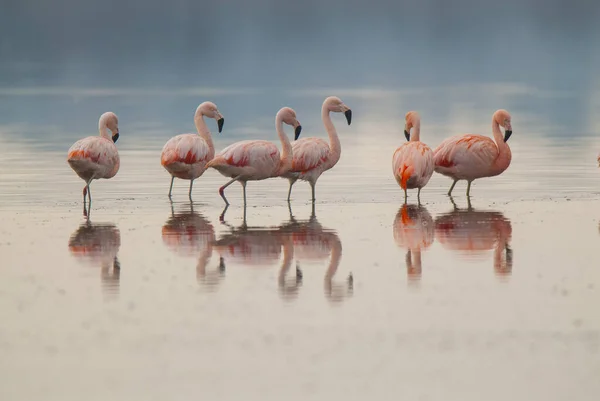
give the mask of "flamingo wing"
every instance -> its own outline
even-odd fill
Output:
[[[291,171],[296,172],[305,172],[316,168],[328,160],[330,150],[329,145],[324,140],[317,138],[304,138],[294,142],[292,146],[293,150],[293,162]]]
[[[422,142],[407,142],[398,148],[393,155],[393,170],[395,176],[402,188],[407,188],[408,180],[412,178],[412,180],[417,187],[426,185],[430,178],[434,169],[433,154],[430,148]]]
[[[440,144],[434,151],[434,161],[436,169],[443,168],[454,168],[463,171],[478,171],[484,169],[488,169],[498,156],[498,148],[494,141],[490,138],[485,136],[468,134],[456,136],[449,138]]]
[[[74,143],[68,151],[67,161],[78,174],[90,177],[99,178],[110,178],[116,174],[119,168],[120,161],[118,151],[114,143],[109,139],[98,136],[90,136],[82,139]]]
[[[206,141],[196,134],[182,134],[171,138],[163,147],[161,158],[161,165],[166,166],[175,163],[181,163],[189,165],[209,161],[212,157],[211,151]]]
[[[221,159],[229,165],[239,167],[244,167],[248,166],[259,169],[269,169],[278,165],[279,161],[279,151],[276,145],[272,142],[259,140],[248,140],[238,142],[228,146],[219,153],[215,159]]]

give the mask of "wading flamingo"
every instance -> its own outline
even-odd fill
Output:
[[[278,111],[275,121],[277,133],[282,145],[281,155],[275,143],[262,140],[251,140],[241,141],[230,145],[224,149],[207,164],[207,168],[212,167],[225,176],[232,178],[218,190],[227,207],[229,203],[225,196],[224,191],[229,185],[236,181],[241,183],[243,190],[244,206],[246,202],[246,185],[247,181],[263,180],[268,178],[280,176],[288,171],[292,165],[292,147],[288,138],[283,129],[283,123],[295,127],[295,140],[299,137],[302,128],[294,110],[288,107],[284,107]]]
[[[427,209],[422,206],[404,204],[399,210],[395,217],[393,224],[393,237],[398,247],[407,249],[407,253],[405,258],[409,282],[419,282],[422,272],[421,253],[432,245],[434,241],[434,224],[433,219]]]
[[[302,139],[293,143],[293,159],[291,171],[281,176],[288,179],[290,183],[287,200],[290,201],[292,187],[298,179],[308,181],[311,186],[312,192],[312,201],[315,202],[315,186],[318,179],[323,172],[329,170],[339,161],[341,153],[341,144],[330,116],[330,112],[340,112],[345,114],[348,125],[351,125],[352,113],[351,109],[342,102],[338,97],[333,96],[325,99],[322,108],[322,119],[329,137],[330,144],[320,138],[312,137]]]
[[[467,196],[470,196],[470,189],[472,181],[479,178],[497,176],[509,167],[511,160],[511,152],[509,147],[506,143],[512,134],[511,117],[507,111],[500,109],[493,114],[492,121],[492,129],[495,142],[486,136],[468,134],[454,136],[443,141],[434,151],[435,171],[453,179],[453,183],[448,192],[449,197],[454,187],[459,180],[468,180]],[[504,136],[500,130],[500,126],[505,128]]]
[[[98,223],[94,224],[88,221],[81,224],[78,228],[71,236],[69,240],[68,247],[71,255],[81,262],[86,264],[101,266],[101,278],[104,292],[108,295],[115,295],[119,293],[120,272],[121,266],[118,258],[118,254],[121,242],[119,229],[113,223]]]
[[[221,133],[225,120],[215,104],[211,102],[204,102],[198,106],[194,116],[194,121],[198,134],[184,134],[178,135],[172,138],[164,145],[161,156],[161,164],[172,176],[169,193],[168,197],[171,197],[174,179],[176,177],[181,179],[190,180],[189,195],[191,201],[193,181],[201,176],[207,168],[206,165],[214,156],[214,147],[211,134],[204,120],[204,116],[217,120],[218,132]]]
[[[407,189],[411,189],[418,188],[418,201],[420,204],[420,190],[429,182],[434,170],[433,153],[429,147],[420,141],[420,117],[418,113],[414,111],[409,111],[405,117],[406,122],[404,134],[409,142],[404,144],[395,150],[392,161],[394,177],[404,192],[405,204],[407,201]],[[414,126],[414,132],[410,132]]]
[[[92,136],[81,139],[74,143],[69,149],[67,160],[71,168],[75,171],[78,176],[84,180],[86,184],[83,190],[84,215],[87,216],[86,205],[86,193],[89,200],[89,209],[91,209],[91,197],[90,184],[95,179],[109,179],[115,176],[119,170],[120,162],[118,151],[115,144],[119,137],[118,118],[114,113],[110,112],[103,113],[99,120],[99,136]],[[108,131],[109,129],[112,134],[112,138]]]

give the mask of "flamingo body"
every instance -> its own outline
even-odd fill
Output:
[[[210,162],[208,167],[214,168],[226,177],[240,177],[240,181],[261,180],[276,176],[280,163],[280,153],[276,145],[272,142],[261,140],[247,140],[235,143],[225,148]]]
[[[432,175],[434,170],[433,153],[428,146],[420,142],[408,142],[399,147],[394,153],[393,158],[393,169],[395,178],[402,189],[421,189],[427,184]]]
[[[172,138],[164,145],[161,156],[161,165],[174,177],[187,180],[193,180],[198,178],[204,173],[207,163],[214,157],[214,148],[209,147],[206,141],[197,134],[181,134]]]
[[[77,141],[69,148],[67,160],[69,164],[76,174],[87,183],[94,179],[110,179],[116,175],[120,166],[120,160],[117,148],[112,140],[103,137],[95,136],[90,136]]]
[[[479,178],[496,176],[502,173],[509,167],[512,155],[507,141],[512,134],[511,119],[510,114],[504,110],[497,110],[492,117],[492,128],[494,139],[484,136],[471,134],[457,135],[444,140],[434,151],[434,157],[435,171],[440,174],[451,177],[454,181],[448,193],[449,196],[458,180],[468,180],[467,195],[470,196],[470,186],[472,181]],[[504,136],[500,130],[500,125],[505,128]]]
[[[322,106],[322,120],[329,137],[329,143],[319,138],[314,137],[297,140],[292,144],[292,152],[293,156],[291,168],[281,176],[288,179],[290,183],[288,194],[288,201],[290,200],[292,187],[298,179],[309,182],[312,189],[312,201],[315,202],[315,186],[318,179],[323,172],[328,170],[335,166],[339,160],[341,155],[341,145],[336,131],[330,116],[330,112],[341,112],[345,114],[348,125],[351,125],[352,110],[347,106],[338,97],[332,96],[325,99]]]

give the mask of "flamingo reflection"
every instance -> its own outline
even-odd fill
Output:
[[[458,251],[470,256],[486,256],[488,251],[493,250],[494,271],[500,277],[510,275],[512,271],[513,259],[512,251],[509,247],[512,231],[511,221],[500,212],[494,211],[482,211],[473,209],[469,203],[468,209],[458,209],[454,203],[455,207],[452,212],[439,216],[435,221],[435,234],[439,242],[447,249]]]
[[[409,283],[416,284],[421,280],[422,270],[421,252],[431,246],[434,241],[434,225],[432,217],[426,208],[421,205],[410,205],[404,204],[398,211],[395,217],[393,225],[393,233],[394,239],[398,247],[407,249],[405,260]]]
[[[214,243],[214,248],[227,263],[232,262],[246,266],[261,267],[267,267],[275,265],[281,260],[278,278],[278,285],[281,296],[285,299],[295,299],[302,284],[302,272],[297,268],[294,276],[291,281],[287,277],[291,267],[294,256],[294,249],[290,238],[282,234],[279,227],[248,227],[246,220],[246,210],[244,206],[244,214],[243,223],[237,227],[232,226],[223,219],[222,223],[229,227],[229,232],[225,234]]]
[[[162,238],[163,242],[171,251],[180,256],[185,257],[197,257],[196,272],[198,283],[205,284],[212,288],[217,286],[224,276],[225,270],[225,266],[221,258],[217,269],[212,269],[207,272],[207,267],[212,255],[212,245],[215,239],[214,229],[211,223],[201,214],[194,211],[193,204],[189,203],[189,209],[184,211],[175,212],[173,204],[171,202],[171,215],[162,227]]]
[[[338,269],[341,260],[342,252],[342,243],[337,233],[333,230],[322,227],[315,215],[315,207],[313,203],[310,219],[304,221],[295,219],[291,209],[291,205],[289,205],[290,218],[289,222],[281,226],[281,232],[288,236],[292,240],[295,257],[297,261],[297,270],[302,274],[300,267],[300,262],[320,262],[329,259],[328,267],[324,279],[324,289],[326,297],[333,302],[340,302],[353,294],[353,277],[351,272],[343,284],[334,282],[333,279]]]
[[[98,223],[94,224],[88,220],[82,223],[74,233],[70,237],[68,245],[70,253],[81,262],[87,264],[101,267],[101,280],[103,289],[106,294],[113,295],[117,295],[119,291],[120,271],[120,263],[117,256],[120,248],[120,231],[113,223]]]

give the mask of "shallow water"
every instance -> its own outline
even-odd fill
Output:
[[[600,302],[600,175],[594,157],[598,141],[586,134],[570,143],[539,125],[540,119],[506,106],[513,113],[512,165],[502,176],[474,182],[470,209],[464,194],[465,185],[457,185],[453,201],[444,195],[451,182],[435,174],[417,206],[412,193],[407,207],[391,174],[391,154],[402,142],[401,113],[381,117],[361,110],[361,97],[350,94],[344,99],[356,111],[350,128],[335,118],[342,141],[343,157],[318,183],[315,209],[308,202],[309,188],[304,182],[295,186],[290,209],[285,201],[287,182],[279,179],[249,184],[246,215],[241,207],[241,187],[233,185],[227,190],[232,205],[222,219],[222,204],[216,189],[226,180],[211,170],[194,184],[194,203],[187,201],[187,182],[177,181],[172,205],[167,197],[169,177],[159,164],[160,149],[167,138],[178,131],[146,132],[123,117],[120,142],[121,170],[113,180],[94,182],[90,222],[82,218],[81,183],[65,162],[65,150],[82,134],[94,134],[94,118],[82,132],[73,133],[67,124],[52,129],[65,135],[41,136],[27,123],[3,129],[0,166],[0,313],[1,399],[189,399],[199,393],[211,399],[390,399],[390,393],[414,399],[596,399],[600,386],[600,320],[595,307]],[[488,132],[491,110],[455,122],[423,113],[423,140],[433,146],[450,132]],[[227,120],[227,97],[219,103],[227,121],[223,135],[217,136],[217,149],[241,137],[275,138],[272,119],[266,114],[257,132]],[[322,135],[318,113],[320,96],[308,97],[296,109],[306,135]],[[178,99],[193,112],[192,99]]]

